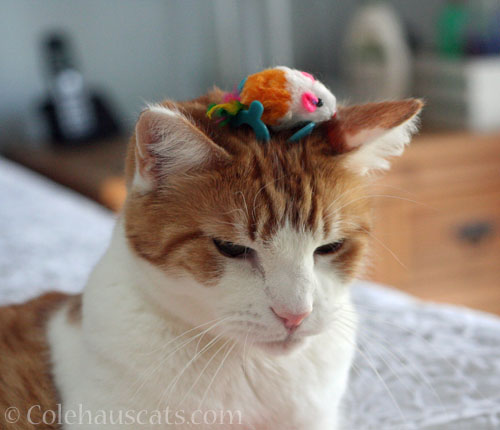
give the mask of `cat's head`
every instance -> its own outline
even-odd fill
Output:
[[[145,289],[149,296],[169,312],[194,325],[214,321],[219,332],[238,340],[249,339],[265,348],[284,351],[300,343],[305,337],[317,334],[329,328],[347,299],[347,284],[361,272],[371,227],[368,184],[370,171],[388,168],[388,157],[401,154],[415,127],[416,117],[423,104],[418,99],[339,108],[338,117],[320,126],[309,136],[297,142],[288,142],[289,131],[275,133],[269,142],[258,141],[251,130],[217,126],[205,117],[207,105],[221,96],[215,91],[205,97],[186,103],[167,102],[150,107],[141,114],[130,146],[127,163],[128,197],[124,212],[126,234],[129,245],[148,274]]]

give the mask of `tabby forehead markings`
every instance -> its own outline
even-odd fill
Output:
[[[253,185],[257,190],[254,196],[254,206],[250,214],[247,228],[250,239],[254,241],[258,236],[264,240],[269,240],[278,227],[289,221],[296,229],[313,231],[317,228],[319,220],[319,195],[315,176],[309,171],[308,158],[305,151],[297,157],[286,157],[283,150],[277,150],[268,154],[262,154],[258,148],[252,155],[252,163],[251,161]]]

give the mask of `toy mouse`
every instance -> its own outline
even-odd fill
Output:
[[[309,134],[316,124],[327,120],[336,115],[336,98],[323,84],[308,73],[282,66],[279,66],[253,74],[242,80],[236,91],[225,95],[223,103],[209,106],[207,114],[211,119],[214,114],[222,124],[230,122],[235,127],[245,124],[250,125],[254,130],[258,138],[262,140],[269,140],[270,136],[268,126],[275,130],[290,129],[298,126],[302,126],[289,140],[297,140]]]

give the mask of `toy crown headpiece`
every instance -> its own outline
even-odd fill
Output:
[[[323,84],[308,73],[282,66],[279,66],[253,74],[243,79],[233,92],[225,94],[221,103],[209,105],[206,115],[221,125],[229,125],[236,127],[246,124],[253,129],[258,139],[265,141],[270,139],[269,129],[278,130],[300,127],[288,140],[293,141],[299,140],[312,132],[316,124],[329,120],[336,115],[336,98]]]

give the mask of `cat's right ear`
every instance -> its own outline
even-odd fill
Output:
[[[339,105],[338,116],[327,122],[327,131],[330,143],[335,149],[337,153],[344,154],[343,160],[346,166],[351,170],[363,175],[375,170],[384,170],[390,168],[389,160],[395,156],[400,156],[411,139],[412,134],[417,132],[418,116],[424,104],[422,100],[416,99],[408,99],[397,101],[390,101],[343,107]]]
[[[229,160],[230,156],[225,150],[217,145],[179,111],[160,105],[153,105],[141,113],[137,123],[135,133],[135,170],[132,188],[141,192],[147,192],[155,188],[158,183],[167,180],[169,176],[188,173],[201,168],[217,160]]]

